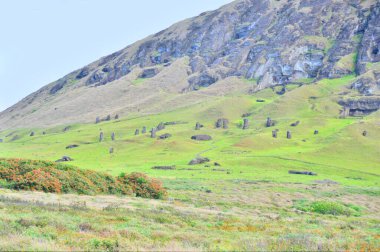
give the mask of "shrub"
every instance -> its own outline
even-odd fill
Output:
[[[25,190],[40,191],[54,193],[73,193],[93,195],[96,194],[109,194],[130,195],[134,194],[139,197],[159,199],[163,198],[166,193],[162,186],[161,182],[157,180],[140,173],[124,174],[118,177],[114,177],[104,173],[87,170],[82,170],[71,166],[45,161],[14,159],[0,159],[0,187],[19,190]]]
[[[355,206],[351,204],[343,204],[338,202],[324,201],[319,201],[311,202],[304,200],[300,200],[296,202],[296,208],[300,210],[308,212],[312,212],[326,215],[327,214],[333,215],[360,216],[361,207]]]
[[[167,194],[166,190],[163,188],[162,184],[159,180],[151,178],[144,174],[140,173],[124,174],[124,173],[119,176],[119,180],[124,184],[130,186],[132,190],[136,195],[138,197],[149,198],[160,199],[164,198]]]

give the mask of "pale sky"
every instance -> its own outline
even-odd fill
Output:
[[[136,41],[170,26],[174,23],[199,14],[205,11],[216,9],[233,0],[0,0],[0,112],[41,87],[62,77],[68,73],[96,60],[101,57],[114,52]]]

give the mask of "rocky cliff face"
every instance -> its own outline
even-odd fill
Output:
[[[232,76],[251,80],[258,84],[252,88],[256,91],[267,87],[302,81],[306,79],[337,78],[349,74],[365,74],[372,64],[380,61],[380,1],[374,0],[238,0],[215,11],[203,13],[197,17],[180,22],[171,27],[86,66],[45,87],[26,99],[23,103],[31,103],[39,96],[57,96],[61,93],[80,87],[89,88],[107,85],[134,73],[138,69],[142,69],[136,78],[147,79],[155,78],[163,69],[168,68],[178,59],[187,57],[186,85],[182,86],[181,92],[193,91],[203,87],[207,87]],[[370,94],[378,85],[374,77],[352,87],[363,93]],[[1,113],[0,118],[5,116]]]

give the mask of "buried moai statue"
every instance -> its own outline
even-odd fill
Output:
[[[243,130],[245,130],[249,128],[249,120],[248,119],[244,119],[243,122]]]
[[[119,118],[119,115],[117,113],[114,118],[116,120],[120,119]]]
[[[100,118],[98,117],[96,117],[96,123],[95,121],[96,124],[100,123]]]
[[[111,135],[111,140],[114,141],[115,141],[115,133],[113,131]]]
[[[367,136],[368,132],[366,130],[362,132],[362,134],[365,138]]]
[[[147,129],[144,125],[144,127],[142,129],[141,133],[144,134],[146,133]]]
[[[202,125],[198,122],[197,121],[195,128],[195,130],[200,130],[201,126]]]
[[[35,135],[35,132],[31,132],[30,135],[31,137]]]
[[[273,130],[272,132],[272,136],[273,138],[277,138],[277,133],[278,131],[277,130]]]
[[[314,135],[318,135],[319,133],[318,129],[317,131],[316,129],[314,132]]]
[[[156,129],[154,128],[152,128],[151,133],[151,138],[156,138]]]
[[[104,120],[106,121],[110,121],[111,119],[111,115],[107,115],[106,119]]]
[[[110,154],[114,153],[114,148],[112,147],[110,147],[109,152]]]
[[[275,122],[269,117],[267,118],[266,127],[271,127],[275,125]]]
[[[290,131],[287,131],[287,139],[291,139],[292,137],[292,135]]]
[[[218,119],[215,125],[216,128],[219,128],[228,129],[229,120],[224,118],[220,118],[222,119]]]
[[[160,122],[158,126],[156,128],[157,132],[158,131],[165,129],[165,126],[163,122]]]
[[[135,131],[135,135],[139,135],[139,129],[136,129]]]
[[[99,142],[102,142],[104,139],[104,133],[102,132],[100,132],[99,138]]]

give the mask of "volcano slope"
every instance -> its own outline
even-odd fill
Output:
[[[109,196],[72,196],[1,191],[1,224],[6,231],[0,240],[1,248],[14,249],[30,248],[41,249],[114,249],[208,250],[212,249],[237,250],[374,250],[378,249],[379,226],[380,180],[380,119],[378,111],[364,116],[342,116],[344,109],[338,102],[358,99],[358,92],[350,89],[357,77],[347,76],[339,79],[324,79],[312,84],[288,84],[283,95],[283,87],[276,87],[251,94],[241,91],[252,86],[252,80],[241,81],[238,91],[226,95],[210,93],[213,88],[197,91],[208,98],[204,102],[168,112],[136,117],[132,116],[98,123],[64,125],[56,127],[9,130],[1,132],[0,154],[4,157],[56,160],[65,155],[74,159],[69,163],[84,169],[94,169],[115,175],[139,171],[161,179],[170,194],[166,200],[157,201]],[[161,122],[171,122],[152,139],[150,133],[135,135],[135,130],[146,126],[148,130],[157,126]],[[209,158],[210,162],[189,166],[189,161],[199,156]],[[229,119],[228,129],[215,128],[215,124],[218,118]],[[191,136],[201,134],[211,135],[211,141],[193,141]],[[316,176],[288,174],[289,170],[315,172]],[[243,113],[249,121],[249,129],[242,130]],[[274,126],[266,128],[267,116],[276,122]],[[157,137],[167,132],[173,136],[163,140]],[[195,130],[196,121],[205,126],[199,130]],[[104,132],[104,141],[99,142],[99,133]],[[286,132],[291,130],[292,138],[286,139]],[[20,245],[8,242],[16,237]],[[277,138],[272,138],[272,131],[277,129]],[[78,145],[77,148],[65,149],[70,145]],[[110,138],[115,131],[115,141]],[[290,126],[298,120],[298,126]],[[114,153],[108,153],[112,146]]]

